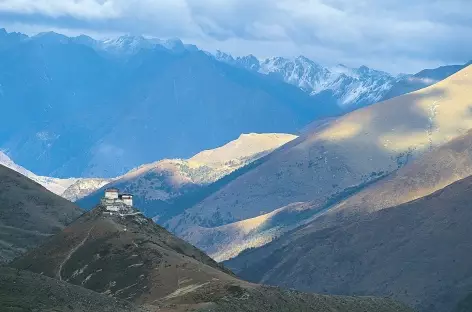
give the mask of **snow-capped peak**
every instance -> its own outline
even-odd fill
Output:
[[[371,104],[381,100],[383,97],[392,87],[397,78],[387,73],[363,66],[356,68],[351,68],[341,64],[329,68],[325,67],[302,55],[293,58],[275,57],[259,60],[255,57],[251,55],[244,57],[233,58],[232,56],[219,50],[214,57],[220,61],[232,64],[249,70],[258,72],[262,74],[275,76],[288,83],[296,86],[312,95],[316,95],[326,91],[331,91],[337,99],[338,105],[346,108]]]
[[[142,49],[149,48],[153,47],[153,43],[148,40],[142,36],[125,35],[115,38],[109,39],[102,41],[101,45],[104,50],[111,52],[115,52],[128,54],[132,54],[137,52]]]

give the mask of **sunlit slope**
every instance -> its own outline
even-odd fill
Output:
[[[136,203],[146,215],[162,222],[178,214],[178,209],[166,209],[181,196],[199,189],[224,177],[238,169],[270,153],[284,144],[298,138],[294,135],[277,133],[265,133],[261,134],[251,133],[241,135],[236,139],[231,141],[224,145],[211,150],[206,150],[201,152],[189,159],[167,159],[152,163],[143,165],[131,171],[86,197],[81,199],[77,202],[82,208],[91,209],[101,197],[104,188],[111,187],[116,187],[123,191],[134,195]]]
[[[427,88],[356,111],[331,122],[327,126],[309,133],[290,143],[290,148],[282,148],[266,158],[264,163],[236,179],[220,190],[168,222],[167,226],[187,239],[191,239],[188,233],[195,230],[194,226],[212,228],[260,216],[294,203],[311,203],[299,210],[304,211],[308,208],[315,212],[326,208],[350,195],[353,190],[358,190],[401,167],[410,160],[450,141],[466,133],[472,126],[472,67],[470,66],[447,79]],[[206,245],[194,240],[191,242],[206,250],[213,247],[211,242]],[[282,233],[287,226],[274,224],[274,229]],[[300,222],[298,218],[292,217],[292,224]]]
[[[264,248],[259,248],[250,254],[242,255],[230,261],[230,266],[237,272],[252,262],[256,262],[282,246],[290,246],[296,238],[302,237],[316,232],[320,232],[331,227],[341,227],[352,222],[357,223],[367,219],[372,219],[377,211],[389,208],[415,200],[431,194],[459,180],[472,175],[472,130],[468,133],[453,140],[432,151],[427,153],[388,176],[330,207],[322,213],[316,214],[308,223],[306,227],[276,240]],[[220,228],[206,229],[200,232],[208,236],[213,232],[222,232],[224,227],[225,238],[230,232],[234,241],[238,240],[252,248],[259,237],[271,238],[262,226],[258,235],[238,232],[230,231],[228,227],[239,228],[246,228],[250,221],[254,221],[260,218],[250,219],[224,226]],[[218,255],[224,259],[235,256],[235,251],[241,250],[241,246],[236,246],[231,249],[226,248],[226,254]],[[276,210],[269,218],[280,215],[280,211]],[[243,241],[250,236],[251,241]],[[310,207],[310,202],[303,205]],[[270,219],[261,222],[269,223]],[[218,253],[216,249],[209,251]],[[300,208],[300,204],[294,206]],[[241,223],[247,226],[242,227]]]
[[[414,161],[381,181],[370,186],[333,207],[316,224],[317,228],[329,226],[330,224],[339,222],[340,218],[347,219],[357,218],[365,214],[401,204],[423,197],[443,188],[452,183],[472,175],[472,130],[467,133],[449,142]]]

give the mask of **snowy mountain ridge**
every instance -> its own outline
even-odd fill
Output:
[[[0,151],[0,164],[19,173],[20,174],[41,185],[53,193],[63,197],[71,201],[74,201],[86,196],[91,193],[100,188],[113,181],[113,179],[76,178],[63,179],[43,176],[39,176],[17,164],[10,158],[7,155]]]
[[[356,68],[351,68],[341,64],[331,67],[325,67],[304,56],[290,58],[280,57],[272,57],[264,59],[259,59],[253,55],[234,57],[227,53],[219,51],[213,54],[209,52],[205,52],[219,61],[254,72],[273,77],[295,86],[313,96],[326,94],[336,102],[338,106],[348,111],[365,106],[390,98],[389,93],[399,82],[416,84],[419,82],[410,80],[417,80],[414,75],[392,75],[388,73],[363,66]],[[156,38],[150,38],[142,36],[127,35],[101,40],[97,40],[85,35],[70,37],[50,32],[30,37],[25,36],[16,40],[32,40],[45,37],[62,42],[69,41],[86,45],[100,52],[119,57],[128,57],[136,54],[142,50],[160,48],[177,53],[200,50],[195,45],[185,44],[178,38],[163,40]],[[425,87],[438,81],[427,79],[421,82]]]
[[[6,42],[6,38],[13,42],[21,42],[39,40],[43,43],[46,39],[50,42],[55,42],[64,44],[70,42],[86,45],[98,51],[109,53],[116,56],[129,56],[137,53],[143,49],[151,49],[159,47],[175,52],[181,52],[187,50],[194,51],[199,49],[195,45],[189,44],[184,44],[180,39],[175,38],[164,40],[156,38],[147,38],[143,36],[137,36],[128,34],[116,37],[112,37],[100,40],[95,39],[86,35],[81,35],[74,37],[70,37],[54,32],[45,32],[39,33],[33,36],[29,36],[18,33],[9,33],[4,29],[0,27],[0,39]]]
[[[312,95],[316,95],[325,92],[331,92],[336,99],[339,106],[348,109],[352,107],[358,107],[372,104],[381,100],[400,78],[385,72],[362,66],[358,68],[350,68],[342,64],[329,68],[321,65],[303,56],[299,56],[294,58],[274,57],[261,60],[252,55],[235,58],[228,54],[218,50],[214,56],[217,60],[263,74],[278,78],[288,83],[296,86]]]
[[[78,181],[79,179],[74,178],[66,179],[61,179],[53,178],[49,177],[39,176],[24,168],[18,165],[4,153],[0,151],[0,164],[17,172],[36,182],[55,194],[60,195],[69,187]]]

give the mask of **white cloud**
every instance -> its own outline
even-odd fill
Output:
[[[106,0],[102,1],[94,0],[0,0],[0,11],[5,12],[25,14],[42,14],[53,17],[68,16],[79,18],[91,19],[108,18],[114,18],[119,17],[121,13],[117,2],[112,0]]]
[[[396,72],[402,71],[409,72],[419,70],[423,66],[465,62],[472,58],[472,22],[469,15],[472,10],[472,0],[431,1],[427,0],[365,0],[361,1],[343,0],[48,0],[0,0],[0,20],[19,23],[36,24],[44,27],[89,29],[95,32],[128,32],[163,37],[178,37],[208,47],[213,47],[241,54],[252,53],[261,56],[305,54],[315,60],[325,63],[345,63],[349,65],[369,65]]]

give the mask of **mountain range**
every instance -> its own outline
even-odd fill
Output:
[[[472,188],[472,64],[447,66],[410,75],[395,76],[368,68],[324,67],[304,57],[259,60],[253,56],[235,58],[219,51],[214,55],[177,40],[166,41],[130,36],[107,40],[44,33],[31,37],[2,30],[0,34],[0,97],[7,117],[0,127],[0,261],[9,265],[0,269],[0,283],[13,283],[13,287],[0,286],[0,310],[59,310],[84,311],[114,307],[116,311],[368,311],[411,311],[401,301],[422,312],[469,311],[472,300],[469,237],[469,193]],[[134,194],[134,207],[127,207],[128,213],[109,210],[100,197],[109,186]],[[76,205],[50,192],[74,200]]]
[[[389,74],[385,72],[374,70],[364,66],[357,68],[349,68],[341,64],[332,68],[326,68],[303,56],[301,56],[291,59],[280,57],[274,57],[263,60],[259,60],[252,55],[234,58],[230,55],[219,51],[214,55],[217,59],[227,63],[275,78],[296,86],[313,96],[321,94],[329,94],[336,99],[336,103],[345,110],[350,110],[375,103],[383,99],[384,97],[394,86],[401,78]]]
[[[86,38],[70,38],[54,33],[46,33],[30,37],[3,34],[0,53],[0,98],[4,112],[9,117],[0,127],[0,148],[19,164],[42,176],[69,177],[92,177],[111,178],[119,176],[140,165],[164,158],[186,158],[203,150],[224,144],[242,133],[296,133],[314,119],[339,114],[337,105],[314,105],[315,99],[294,86],[220,62],[206,53],[195,49],[171,50],[159,44],[124,57],[113,57],[105,51],[82,43]],[[319,100],[326,99],[320,95]]]
[[[406,74],[394,75],[381,71],[362,66],[358,68],[350,68],[342,64],[332,67],[325,67],[303,56],[292,58],[276,57],[260,60],[252,55],[241,57],[234,57],[218,50],[214,57],[220,61],[281,80],[298,87],[302,90],[312,95],[325,94],[330,94],[336,99],[336,103],[346,112],[366,106],[427,87],[444,79],[464,68],[470,64],[444,66],[433,69],[426,69],[416,74]]]
[[[184,212],[164,223],[168,229],[206,251],[217,260],[221,261],[235,256],[244,249],[262,246],[283,233],[302,225],[343,200],[398,170],[413,160],[467,133],[471,126],[469,109],[470,66],[445,80],[425,89],[364,108],[329,122],[321,127],[315,128],[270,154],[244,173],[231,179],[231,175],[220,187],[203,198],[187,202],[187,207],[177,207]],[[454,181],[444,178],[443,186]]]
[[[156,172],[181,172],[172,168],[178,165],[189,173],[189,163],[161,162],[145,166],[139,170],[138,178],[124,178],[110,185],[137,194],[138,201],[145,213],[176,234],[201,248],[220,262],[236,256],[245,249],[263,246],[279,236],[307,222],[332,206],[371,185],[378,186],[376,182],[387,176],[391,178],[393,173],[411,161],[463,134],[470,128],[466,117],[468,84],[467,77],[469,67],[441,82],[428,88],[356,111],[340,118],[314,123],[298,138],[286,144],[277,150],[232,173],[225,171],[218,175],[211,173],[215,178],[199,185],[184,183],[183,192],[171,187],[172,197],[165,192],[161,179],[155,176]],[[467,176],[468,168],[460,168],[461,173],[451,177],[445,169],[440,176],[444,179],[431,190],[423,181],[417,186],[425,190],[412,192],[396,191],[399,187],[391,185],[385,190],[396,193],[389,196],[378,190],[372,193],[376,198],[370,200],[377,205],[394,205],[406,202],[404,194],[409,194],[409,200],[424,196],[456,180]],[[89,209],[98,198],[99,192],[78,202],[81,207]],[[159,198],[151,196],[156,193],[147,186],[158,182]],[[177,176],[173,173],[164,175],[175,181]],[[234,153],[233,149],[222,147],[230,155]],[[410,126],[405,121],[412,122]]]
[[[73,219],[61,219],[61,222],[73,223],[46,240],[37,249],[30,245],[26,254],[18,257],[0,269],[0,310],[5,311],[53,311],[164,311],[168,312],[197,311],[285,311],[386,312],[410,312],[409,307],[390,299],[369,297],[345,297],[310,294],[253,284],[240,280],[230,271],[193,246],[176,237],[140,214],[136,209],[128,207],[128,214],[110,213],[106,206],[99,205],[91,211]],[[1,180],[0,191],[3,199],[24,200],[28,198],[46,198],[46,204],[53,205],[55,195],[16,172],[0,165]],[[17,204],[4,200],[1,216],[7,215],[6,224],[12,224],[25,218],[32,223],[53,219],[54,215],[79,211],[70,203],[61,210],[56,206],[51,206],[51,210],[43,209],[38,201],[14,210]],[[31,231],[30,224],[18,222],[17,231]],[[31,187],[37,194],[24,193]],[[19,241],[25,242],[29,237],[20,237]],[[9,181],[11,175],[14,180],[6,185]],[[0,254],[5,255],[3,247]]]
[[[468,215],[470,211],[468,203],[472,171],[470,111],[470,93],[472,65],[427,89],[387,101],[393,106],[412,105],[408,110],[405,106],[400,110],[404,118],[400,124],[408,135],[408,140],[383,135],[389,148],[396,147],[400,144],[421,144],[410,150],[408,163],[375,181],[349,191],[339,198],[329,198],[322,208],[315,202],[296,204],[292,211],[307,209],[318,209],[295,229],[284,234],[261,247],[248,250],[225,263],[239,275],[249,280],[303,290],[355,295],[369,294],[388,295],[414,306],[420,311],[450,311],[463,299],[460,310],[470,308],[470,293],[472,289],[467,260],[471,252],[468,246]],[[408,121],[415,120],[404,112],[419,112],[421,103],[431,105],[429,120],[434,126],[421,131],[421,123],[417,123],[414,131],[407,130]],[[283,225],[287,218],[273,221],[275,217],[262,219],[258,224],[261,230],[254,226],[254,231],[262,233],[269,228]],[[230,230],[220,228],[212,229],[227,239]],[[371,110],[384,104],[380,103],[358,113],[374,115]],[[420,98],[412,102],[407,101],[411,97]],[[418,146],[422,146],[425,152],[419,153]],[[389,122],[395,122],[391,113]],[[422,99],[420,96],[433,95]],[[386,123],[387,129],[393,126]]]
[[[41,176],[95,178],[115,178],[143,164],[166,158],[187,158],[203,150],[222,145],[243,133],[284,133],[297,134],[314,120],[340,115],[361,106],[372,104],[392,94],[410,91],[431,84],[434,79],[423,79],[423,84],[412,83],[409,75],[397,77],[365,67],[351,69],[344,66],[328,69],[304,57],[294,59],[276,58],[260,61],[253,57],[234,58],[218,53],[214,55],[175,39],[166,41],[128,35],[108,40],[96,40],[87,36],[69,37],[54,33],[42,33],[31,37],[0,30],[0,99],[9,118],[0,127],[0,149],[19,164]],[[436,69],[423,75],[435,75]],[[459,66],[443,72],[449,74]],[[154,138],[150,145],[147,138]]]

